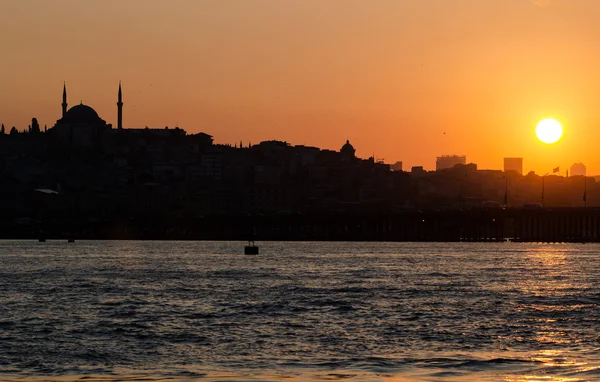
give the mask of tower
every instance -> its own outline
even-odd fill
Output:
[[[117,127],[120,131],[122,128],[122,108],[123,106],[122,97],[121,82],[119,82],[118,96],[118,100],[117,104],[118,108],[118,116]]]
[[[523,174],[523,159],[522,157],[518,158],[517,157],[511,158],[505,157],[504,160],[504,172],[510,171],[514,171],[518,173],[519,174]]]
[[[64,118],[66,114],[67,110],[67,106],[68,106],[67,102],[66,83],[64,83],[63,92],[62,111],[62,117]]]

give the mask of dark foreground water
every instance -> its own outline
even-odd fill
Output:
[[[504,380],[575,381],[600,380],[600,245],[546,244],[317,243],[261,243],[261,256],[242,256],[244,242],[48,242],[4,241],[0,243],[0,380],[82,380],[91,381],[142,380],[382,380]]]

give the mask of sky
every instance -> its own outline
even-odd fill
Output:
[[[600,134],[600,0],[135,0],[0,0],[0,122],[23,131],[35,116],[42,126],[52,127],[61,114],[62,88],[66,80],[69,108],[81,102],[94,108],[102,118],[116,126],[118,81],[123,81],[123,127],[182,127],[190,133],[204,132],[213,136],[216,143],[258,142],[273,139],[337,150],[349,139],[360,158],[375,157],[389,163],[403,161],[404,169],[419,165],[434,170],[436,156],[459,153],[482,169],[502,169],[504,157],[524,157],[524,170],[543,174],[560,165],[561,173],[574,162],[586,163],[589,175],[600,174],[600,155],[596,155]],[[537,121],[551,116],[563,123],[564,135],[560,142],[547,146],[534,137]]]

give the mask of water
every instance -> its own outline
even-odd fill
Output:
[[[242,256],[244,242],[67,242],[0,241],[0,380],[75,380],[98,381],[135,380],[332,380],[383,381],[420,380],[436,381],[491,380],[600,380],[600,245],[564,244],[307,243],[261,243],[261,256]]]

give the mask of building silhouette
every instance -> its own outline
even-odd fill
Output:
[[[399,171],[399,161],[394,168],[373,158],[357,158],[355,148],[348,140],[336,151],[272,140],[257,143],[215,144],[211,135],[204,133],[189,134],[182,128],[125,127],[123,91],[120,83],[116,95],[117,117],[115,126],[105,121],[92,107],[82,103],[69,107],[66,83],[63,87],[61,109],[56,108],[58,118],[52,127],[42,129],[35,117],[25,129],[0,125],[0,237],[12,237],[21,231],[34,236],[41,231],[57,236],[77,231],[83,237],[155,238],[159,237],[210,238],[239,238],[247,232],[247,223],[259,219],[271,221],[267,232],[279,238],[307,238],[319,231],[345,239],[365,238],[390,229],[391,221],[378,221],[376,217],[392,214],[417,214],[419,225],[429,221],[418,214],[434,211],[465,211],[500,208],[508,198],[511,208],[540,200],[540,190],[545,187],[545,206],[581,206],[584,191],[586,206],[600,206],[600,187],[593,178],[585,183],[580,178],[567,179],[556,175],[541,177],[534,174],[505,173],[499,170],[478,170],[475,164],[466,164],[466,157],[454,155],[437,157],[436,168],[443,171],[426,171],[420,166],[411,167],[410,172]],[[402,230],[409,238],[417,226],[408,223]],[[522,158],[505,158],[506,170],[510,170],[506,160],[517,159],[522,171]],[[280,225],[282,217],[290,217],[290,225]],[[372,224],[372,229],[364,231],[365,224]],[[345,219],[354,216],[352,225]]]
[[[403,162],[402,161],[398,161],[391,165],[391,169],[394,171],[402,171],[403,167]]]
[[[436,171],[446,169],[452,168],[457,165],[466,165],[466,155],[444,155],[436,158]]]
[[[580,163],[574,163],[570,168],[570,175],[573,176],[587,176],[586,173],[586,166],[582,163],[578,162]]]
[[[345,160],[350,161],[354,160],[356,158],[355,155],[355,151],[354,147],[350,144],[349,140],[347,140],[340,150],[340,152]]]
[[[523,174],[523,158],[513,157],[505,157],[504,160],[504,171],[506,172],[510,171],[514,171],[518,173],[519,174]]]
[[[116,127],[106,121],[90,106],[82,103],[69,107],[67,86],[63,84],[60,119],[47,129],[41,129],[35,118],[28,129],[19,132],[15,127],[0,137],[0,176],[4,181],[5,189],[15,188],[0,206],[0,216],[51,216],[56,218],[67,215],[81,219],[152,218],[157,219],[257,213],[266,214],[319,211],[365,211],[393,209],[395,205],[407,203],[408,174],[391,171],[389,165],[357,157],[355,149],[348,140],[336,151],[304,146],[295,146],[276,140],[254,144],[214,144],[211,135],[204,133],[189,134],[179,127],[172,128],[126,127],[123,87],[119,84],[116,96],[117,116]],[[28,201],[18,199],[36,189],[52,190],[58,192],[57,205],[50,205],[53,197],[43,196],[43,207],[36,211],[27,211]]]

